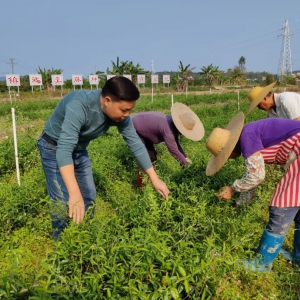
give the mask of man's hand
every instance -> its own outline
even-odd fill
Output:
[[[169,190],[166,184],[161,180],[160,180],[153,167],[150,168],[144,171],[146,172],[146,173],[149,177],[154,187],[157,191],[159,193],[167,200],[168,200]]]
[[[83,220],[85,212],[85,208],[83,199],[81,198],[83,197],[70,197],[69,200],[69,217],[73,219],[74,222],[79,223]]]
[[[219,193],[215,194],[216,197],[221,200],[230,200],[233,195],[234,195],[235,191],[232,186],[226,186],[224,187],[223,187]]]
[[[167,186],[163,181],[158,178],[158,179],[153,182],[152,183],[154,187],[157,191],[159,193],[167,200],[168,200],[169,190]]]
[[[68,191],[69,195],[69,203],[68,201],[69,209],[69,217],[73,219],[77,224],[81,222],[83,220],[85,211],[84,201],[74,173],[74,165],[65,165],[67,166],[60,167],[60,172],[61,174]]]

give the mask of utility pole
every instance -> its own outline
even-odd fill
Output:
[[[8,59],[11,61],[6,64],[10,64],[12,69],[12,74],[14,74],[14,65],[18,63],[14,62],[15,59],[13,58]]]
[[[153,59],[151,62],[151,74],[155,74],[154,63]]]
[[[278,80],[281,81],[284,75],[285,76],[291,76],[292,74],[292,61],[291,57],[290,40],[290,36],[292,35],[289,30],[288,20],[286,20],[282,28],[283,32],[283,33],[278,36],[283,36],[281,51],[279,64],[278,71]]]

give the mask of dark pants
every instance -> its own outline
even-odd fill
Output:
[[[141,140],[145,146],[149,155],[150,159],[152,163],[156,161],[157,159],[157,153],[154,147],[154,146],[153,142],[148,139],[144,138],[143,137],[139,135],[139,136]]]

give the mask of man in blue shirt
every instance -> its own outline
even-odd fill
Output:
[[[96,191],[89,157],[86,149],[90,141],[102,135],[112,126],[116,126],[140,165],[150,178],[154,187],[164,198],[168,199],[169,190],[163,181],[159,179],[152,165],[148,154],[143,144],[136,133],[129,115],[139,97],[139,92],[135,85],[128,79],[124,77],[114,77],[108,80],[102,90],[86,91],[82,90],[69,93],[61,100],[50,117],[46,122],[43,133],[38,140],[38,145],[47,184],[48,193],[53,202],[68,206],[69,216],[77,223],[82,222],[86,210],[95,203]],[[52,226],[54,230],[54,239],[58,238],[61,232],[67,225],[68,219],[56,212],[52,212]]]

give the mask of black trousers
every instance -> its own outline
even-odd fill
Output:
[[[149,155],[150,159],[152,163],[156,161],[157,159],[157,153],[154,146],[153,142],[148,139],[145,138],[139,135],[139,136],[141,140],[145,146]]]

